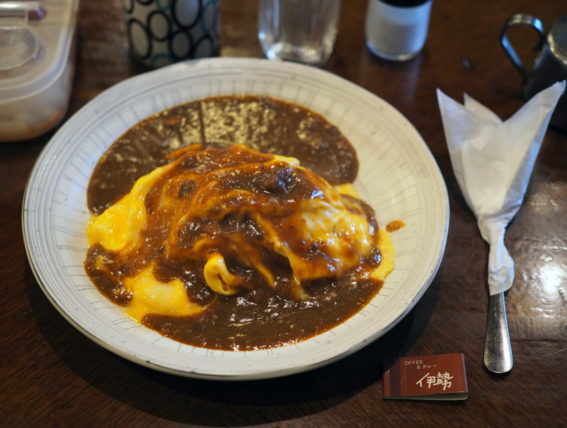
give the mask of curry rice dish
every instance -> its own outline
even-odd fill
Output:
[[[393,265],[393,249],[387,233],[378,227],[373,209],[360,199],[351,184],[358,169],[355,151],[339,130],[317,114],[298,106],[266,97],[228,96],[194,101],[152,116],[131,129],[109,148],[98,162],[89,184],[88,201],[93,215],[87,227],[88,249],[84,267],[97,288],[135,320],[171,338],[194,346],[227,350],[253,350],[279,346],[303,340],[333,328],[360,310],[376,295]]]

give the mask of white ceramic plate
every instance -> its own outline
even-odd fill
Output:
[[[51,302],[71,324],[97,343],[113,352],[137,363],[173,374],[212,379],[255,379],[281,376],[318,367],[350,354],[386,333],[412,308],[430,284],[441,262],[447,236],[449,213],[446,189],[440,172],[429,150],[413,126],[389,104],[359,87],[330,73],[312,67],[255,59],[217,58],[178,64],[129,79],[109,89],[91,101],[62,126],[44,149],[34,168],[25,193],[23,207],[23,233],[29,260],[38,282]],[[149,115],[186,101],[222,94],[255,94],[271,96],[302,105],[321,114],[340,129],[356,148],[360,163],[359,176],[355,184],[363,196],[375,209],[379,223],[383,226],[393,220],[403,220],[407,226],[392,234],[396,251],[395,268],[378,295],[360,312],[346,322],[323,334],[296,344],[268,350],[241,352],[207,350],[178,343],[132,321],[117,307],[99,293],[84,272],[83,262],[86,251],[85,227],[89,214],[86,203],[86,189],[91,172],[102,153],[131,126]]]

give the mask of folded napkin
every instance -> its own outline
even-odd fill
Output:
[[[551,116],[557,102],[565,88],[565,82],[558,82],[537,94],[509,119],[505,121],[500,120],[495,114],[470,97],[465,94],[464,106],[458,103],[437,90],[437,96],[453,169],[459,185],[467,203],[476,216],[483,239],[490,245],[488,273],[489,290],[491,295],[506,291],[512,286],[514,275],[514,263],[504,244],[505,229],[520,208],[537,155]]]

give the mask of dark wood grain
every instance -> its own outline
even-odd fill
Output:
[[[509,318],[516,364],[509,376],[493,376],[482,367],[482,355],[488,296],[486,284],[488,248],[479,235],[474,219],[459,191],[450,164],[435,95],[436,87],[459,99],[465,91],[506,119],[524,103],[519,77],[497,43],[501,25],[508,16],[519,11],[537,16],[548,26],[567,10],[560,1],[497,0],[483,3],[460,0],[434,2],[428,43],[420,56],[407,63],[389,63],[374,58],[364,46],[365,0],[344,0],[335,49],[326,69],[354,82],[385,99],[403,113],[419,130],[440,166],[450,194],[451,221],[445,257],[435,281],[411,313],[388,334],[357,353],[331,365],[307,373],[265,381],[229,383],[180,378],[149,370],[120,358],[91,342],[64,320],[41,292],[27,262],[21,233],[20,214],[24,187],[35,160],[51,134],[30,141],[0,145],[0,327],[1,347],[0,426],[181,426],[241,426],[245,425],[341,427],[350,426],[567,426],[567,134],[549,128],[521,211],[508,229],[507,244],[516,262],[516,281],[508,296]],[[77,68],[69,115],[109,86],[145,70],[128,58],[126,38],[121,23],[121,0],[84,0],[81,4]],[[382,400],[382,358],[389,354],[416,355],[459,352],[465,353],[470,392],[468,401],[456,403],[390,401]],[[222,1],[222,56],[262,56],[256,36],[256,0]],[[521,54],[532,58],[530,33],[519,31],[513,35],[524,47]]]

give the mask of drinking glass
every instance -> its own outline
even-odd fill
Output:
[[[337,23],[341,4],[341,0],[261,0],[259,11],[259,29],[258,36],[264,53],[267,58],[275,60],[289,60],[314,65],[322,65],[327,61],[333,49],[337,31]]]

